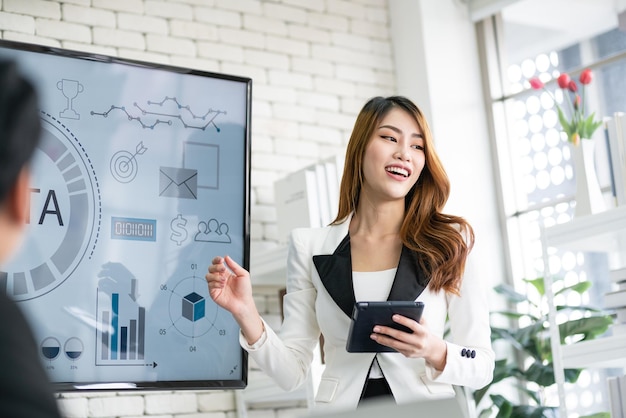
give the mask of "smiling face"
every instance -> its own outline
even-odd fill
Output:
[[[406,111],[398,107],[394,107],[384,116],[374,130],[368,142],[363,161],[363,183],[361,193],[362,197],[367,196],[368,200],[381,201],[389,201],[400,200],[404,203],[404,198],[417,181],[425,164],[425,154],[424,150],[425,142],[423,135],[415,119]]]

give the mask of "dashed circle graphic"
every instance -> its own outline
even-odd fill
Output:
[[[101,207],[99,187],[93,166],[84,148],[68,127],[47,112],[41,112],[42,132],[40,141],[33,157],[29,224],[22,250],[0,273],[6,284],[6,293],[17,300],[28,300],[44,295],[57,287],[73,274],[83,260],[91,257],[98,239],[101,219]]]

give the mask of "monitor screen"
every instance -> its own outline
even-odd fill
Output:
[[[0,266],[0,290],[16,301],[30,320],[44,366],[59,391],[100,389],[217,388],[244,388],[247,381],[247,356],[238,343],[239,328],[230,314],[211,301],[204,275],[213,256],[228,254],[245,267],[249,266],[249,195],[251,79],[0,40],[0,58],[16,61],[22,73],[38,90],[43,135],[31,163],[30,217],[21,249],[7,264]]]

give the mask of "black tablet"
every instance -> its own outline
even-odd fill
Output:
[[[412,332],[408,328],[393,321],[391,316],[398,314],[419,321],[421,317],[424,307],[423,302],[413,301],[383,301],[379,302],[356,302],[353,310],[351,326],[350,327],[346,347],[347,352],[393,352],[396,350],[380,344],[370,338],[375,325],[379,325],[391,327],[408,332]]]

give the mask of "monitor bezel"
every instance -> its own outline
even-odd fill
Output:
[[[237,82],[245,85],[246,91],[246,104],[244,157],[244,195],[243,204],[244,210],[243,229],[243,267],[248,271],[250,264],[250,222],[251,212],[250,191],[251,169],[251,122],[252,100],[252,78],[226,74],[165,64],[118,57],[91,52],[66,49],[58,47],[13,41],[0,39],[0,49],[9,49],[75,59],[94,61],[104,64],[113,64],[157,70],[180,74],[198,76]],[[196,380],[140,381],[100,382],[52,382],[53,389],[58,392],[119,391],[199,390],[221,390],[246,389],[248,381],[248,353],[239,345],[242,369],[240,378],[231,380],[221,379]]]

